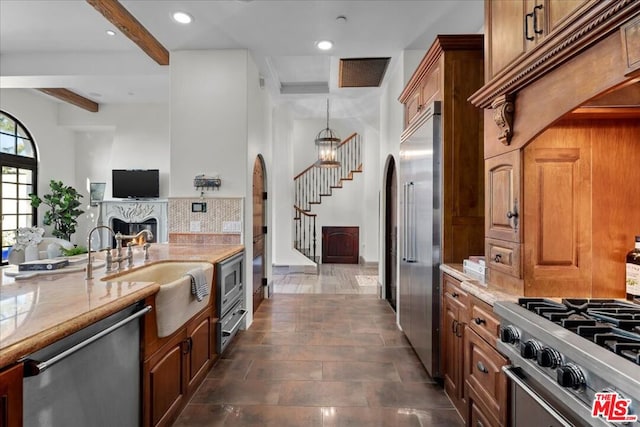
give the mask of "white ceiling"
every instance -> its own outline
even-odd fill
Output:
[[[310,83],[327,82],[329,87],[332,117],[370,119],[377,116],[379,88],[339,89],[337,85],[339,58],[392,57],[390,68],[394,67],[401,51],[407,49],[427,50],[437,34],[479,33],[483,24],[483,0],[434,0],[392,1],[372,0],[337,1],[295,0],[286,1],[268,0],[203,0],[179,1],[121,0],[122,4],[169,50],[246,48],[250,50],[276,103],[288,103],[297,117],[324,117],[327,94],[280,95],[280,84],[304,85]],[[82,0],[0,0],[0,88],[65,87],[101,104],[122,103],[169,102],[169,67],[158,65],[113,26],[89,4]],[[194,22],[186,26],[175,23],[170,16],[176,10],[186,11],[194,17]],[[317,51],[314,43],[321,39],[331,39],[336,45],[327,53]],[[344,15],[348,20],[342,24],[335,19]],[[116,30],[116,36],[105,35],[108,29]]]

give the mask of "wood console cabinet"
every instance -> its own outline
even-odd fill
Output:
[[[23,409],[22,405],[23,399],[23,365],[21,363],[0,372],[0,427],[21,427],[23,418]]]
[[[143,363],[143,426],[168,426],[172,424],[205,377],[217,357],[215,346],[216,331],[215,324],[217,320],[214,309],[210,306],[203,310],[170,336],[159,340],[151,339],[146,348],[155,349],[150,353],[145,353],[145,359]],[[145,336],[149,332],[155,332],[151,323],[151,331],[145,331]],[[151,315],[149,321],[155,322]]]

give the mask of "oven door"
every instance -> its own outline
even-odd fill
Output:
[[[537,427],[541,426],[550,427],[571,427],[575,425],[559,412],[556,405],[548,402],[548,396],[543,396],[541,387],[525,376],[520,369],[510,366],[505,366],[501,369],[509,379],[511,383],[510,392],[511,426],[516,427]]]

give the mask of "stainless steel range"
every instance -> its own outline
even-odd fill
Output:
[[[565,299],[560,302],[538,298],[523,298],[516,302],[495,302],[494,311],[501,319],[501,336],[497,346],[510,359],[512,365],[503,369],[511,381],[512,426],[606,426],[615,425],[640,426],[640,420],[633,420],[640,415],[640,305],[620,300],[576,299]]]

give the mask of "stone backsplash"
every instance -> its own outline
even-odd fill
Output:
[[[242,232],[243,202],[242,198],[168,198],[168,220],[169,242],[183,244],[237,244],[242,243]],[[192,203],[206,203],[206,212],[192,212]]]

